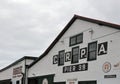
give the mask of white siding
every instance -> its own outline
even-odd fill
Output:
[[[13,75],[13,68],[19,67],[22,66],[23,67],[22,70],[24,74],[24,66],[25,64],[24,63],[26,62],[22,61],[17,64],[1,72],[0,73],[0,80],[9,79],[11,79]]]
[[[120,62],[120,53],[119,51],[120,47],[119,42],[120,44],[120,31],[116,29],[107,27],[92,23],[80,20],[76,20],[66,32],[62,37],[51,50],[43,59],[38,62],[33,66],[29,69],[28,77],[40,76],[50,74],[55,74],[54,81],[54,82],[67,81],[67,79],[76,79],[79,81],[93,80],[97,80],[98,84],[111,84],[116,83],[114,84],[119,84],[120,80],[120,69],[115,69],[114,65],[119,62]],[[66,63],[62,66],[58,66],[57,64],[53,64],[53,56],[58,54],[59,51],[64,50],[65,50],[65,52],[71,51],[73,46],[71,47],[69,47],[69,38],[74,35],[81,33],[83,32],[83,43],[74,46],[80,46],[80,48],[83,48],[88,46],[88,43],[95,41],[98,41],[98,44],[104,42],[108,42],[108,50],[107,54],[103,55],[97,56],[97,60],[91,61],[87,61],[87,58],[79,60],[79,63],[76,64],[86,63],[88,63],[88,71],[83,71],[67,73],[63,73],[63,66],[65,66],[72,65],[71,62],[64,62]],[[112,66],[111,71],[108,73],[104,73],[102,69],[103,64],[107,61],[110,62]],[[108,75],[107,74],[111,75],[112,74],[116,74],[117,76],[117,78],[113,78],[112,80],[114,81],[110,82],[107,78],[105,80],[104,75]],[[93,30],[93,34],[91,34],[90,30]],[[36,75],[33,75],[34,74]]]

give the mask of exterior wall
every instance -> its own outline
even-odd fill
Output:
[[[17,68],[22,66],[22,71],[24,74],[25,70],[25,65],[24,67],[25,63],[25,60],[22,61],[11,67],[1,72],[0,73],[0,80],[11,79],[12,83],[15,84],[16,84],[16,81],[20,81],[21,84],[22,74],[14,75],[13,74],[13,69]],[[15,78],[15,76],[16,76],[16,77]]]
[[[105,26],[92,23],[80,20],[76,20],[57,43],[56,44],[47,55],[29,69],[28,75],[29,79],[31,77],[41,76],[44,75],[55,74],[54,81],[55,82],[66,82],[70,80],[83,81],[97,80],[97,84],[119,84],[120,80],[120,51],[119,53],[120,45],[119,47],[120,39],[120,30],[114,29],[115,28],[110,28]],[[62,50],[65,50],[65,52],[72,51],[72,48],[76,46],[79,46],[80,49],[86,47],[88,47],[88,43],[93,42],[97,40],[97,44],[104,43],[102,42],[107,42],[108,44],[107,49],[107,54],[97,56],[97,60],[91,61],[87,61],[87,58],[83,59],[79,59],[79,63],[71,64],[71,60],[70,62],[64,62],[64,65],[62,66],[58,66],[58,64],[53,64],[53,57],[54,55],[58,55],[58,52]],[[71,72],[69,73],[63,73],[63,67],[66,66],[81,64],[83,63],[88,63],[88,70],[86,71]],[[82,33],[83,31],[83,43],[73,46],[70,47],[69,44],[69,39],[70,37],[80,33]],[[111,70],[107,73],[106,73],[102,70],[104,62],[109,62],[111,65]],[[114,79],[113,75],[117,75],[116,76]],[[109,76],[105,78],[104,76]],[[91,30],[93,30],[92,34],[91,31]],[[108,78],[111,77],[112,77],[112,78]]]
[[[22,83],[22,79],[23,75],[21,74],[19,74],[13,75],[14,70],[13,72],[14,69],[22,67],[22,72],[25,76],[24,72],[25,74],[25,65],[29,65],[35,60],[30,59],[26,59],[24,60],[20,62],[19,62],[13,66],[1,72],[0,73],[0,80],[2,80],[11,79],[12,83],[12,84],[16,84],[16,81],[19,81],[20,83],[21,84]]]
[[[28,59],[26,59],[26,65],[30,65],[34,60]]]

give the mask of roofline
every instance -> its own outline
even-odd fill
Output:
[[[38,57],[26,56],[25,56],[21,58],[11,64],[4,68],[0,70],[0,72],[1,72],[9,68],[22,61],[26,59],[36,60]]]
[[[111,23],[109,22],[102,21],[100,20],[92,19],[90,18],[77,15],[74,15],[72,19],[70,21],[60,33],[51,44],[39,58],[31,64],[29,65],[29,69],[31,67],[45,56],[46,56],[49,52],[59,40],[69,28],[73,23],[76,19],[78,19],[90,22],[95,23],[102,26],[102,25],[110,27],[117,29],[119,29],[120,31],[120,25]]]

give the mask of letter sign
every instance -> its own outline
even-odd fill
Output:
[[[57,64],[58,62],[58,55],[54,55],[56,56],[53,56],[53,64]]]
[[[98,44],[98,55],[108,54],[107,53],[107,42],[102,43]]]
[[[80,59],[82,59],[87,57],[87,48],[84,48],[80,49]]]
[[[65,62],[67,62],[71,60],[71,52],[66,52],[65,55]]]

